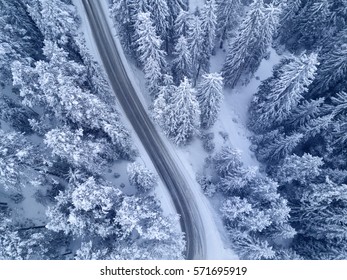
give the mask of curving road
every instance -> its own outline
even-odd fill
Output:
[[[118,51],[99,1],[91,0],[83,0],[83,5],[85,9],[88,20],[91,27],[95,42],[110,83],[115,94],[124,111],[152,161],[156,169],[169,191],[177,211],[181,218],[180,220],[182,229],[186,237],[186,259],[206,259],[206,239],[203,224],[193,195],[189,187],[181,170],[177,167],[168,150],[147,114],[128,76]]]

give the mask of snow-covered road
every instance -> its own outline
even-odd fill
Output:
[[[85,0],[84,3],[95,40],[95,45],[100,55],[101,60],[108,76],[111,84],[126,115],[146,150],[163,181],[166,185],[171,195],[178,213],[182,216],[181,225],[183,230],[186,234],[187,244],[187,259],[223,259],[235,257],[225,246],[216,224],[215,217],[210,204],[204,196],[194,178],[194,174],[188,169],[190,168],[183,159],[179,157],[175,147],[172,147],[170,143],[164,141],[151,122],[144,107],[139,98],[139,93],[133,85],[131,77],[133,75],[121,50],[114,40],[110,28],[112,26],[109,20],[105,15],[105,7],[97,1],[91,1]]]

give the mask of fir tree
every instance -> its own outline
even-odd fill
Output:
[[[278,25],[278,18],[281,10],[271,4],[264,4],[262,0],[257,0],[251,4],[250,9],[239,28],[236,36],[232,40],[229,48],[228,53],[222,72],[224,78],[225,84],[234,88],[244,74],[248,79],[257,70],[272,40],[272,37]]]
[[[237,23],[238,23],[240,14],[243,6],[240,0],[230,0],[226,1],[222,0],[216,0],[217,12],[216,10],[217,18],[217,36],[219,40],[220,44],[220,48],[223,48],[224,41],[230,37],[230,34]]]
[[[202,45],[202,53],[203,59],[201,64],[202,68],[205,72],[209,72],[210,65],[209,60],[211,55],[214,50],[215,39],[216,35],[216,27],[217,21],[215,0],[206,0],[203,8],[201,14],[201,25],[203,42]]]
[[[201,116],[200,114],[201,122],[201,126],[204,128],[209,128],[216,122],[220,108],[223,97],[223,79],[220,74],[216,73],[211,73],[209,74],[205,74],[202,76],[202,80],[198,86],[197,91],[198,92],[197,97],[200,106]]]
[[[304,136],[303,134],[299,133],[295,133],[293,134],[288,136],[284,136],[282,135],[275,140],[271,143],[264,147],[261,147],[259,151],[258,152],[258,156],[259,160],[267,162],[271,164],[271,163],[275,163],[284,158],[288,155],[290,155],[300,142]]]
[[[154,26],[152,21],[150,17],[150,13],[138,13],[138,19],[136,25],[136,32],[137,38],[136,42],[137,46],[138,58],[144,68],[145,75],[149,88],[152,93],[156,91],[157,87],[160,82],[162,78],[162,74],[165,73],[166,64],[165,59],[165,52],[161,48],[162,44],[162,40],[156,34]]]
[[[173,52],[174,58],[172,62],[173,66],[173,72],[177,85],[181,82],[184,77],[190,78],[191,76],[192,70],[192,65],[191,54],[188,48],[188,44],[186,38],[182,35],[178,40],[177,45],[176,43],[174,54]]]
[[[316,100],[308,100],[310,101],[305,100],[292,111],[288,120],[288,121],[292,126],[296,128],[303,125],[307,124],[311,119],[313,119],[322,114],[323,109],[322,108],[322,104],[323,106],[325,100],[324,98],[320,98]]]
[[[181,9],[175,21],[174,29],[176,33],[176,39],[180,37],[181,36],[187,37],[188,33],[188,29],[190,24],[191,16],[191,14],[187,11]]]
[[[140,164],[135,162],[135,163],[128,164],[127,170],[129,181],[132,185],[133,185],[141,192],[145,192],[150,190],[153,189],[156,184],[156,178],[154,174],[144,166]]]
[[[325,96],[344,89],[344,82],[347,76],[347,33],[340,32],[337,36],[340,40],[335,44],[331,44],[328,50],[323,54],[319,60],[320,64],[317,71],[317,76],[314,82],[311,87],[310,91],[312,95],[317,96]]]
[[[295,19],[293,28],[296,39],[293,43],[294,49],[298,50],[300,46],[310,49],[323,39],[323,38],[329,34],[329,30],[326,26],[330,26],[331,21],[330,20],[332,16],[331,9],[331,2],[328,0],[308,0]]]
[[[317,55],[313,53],[310,55],[303,54],[299,57],[286,58],[281,61],[274,71],[273,76],[269,78],[262,83],[256,96],[254,99],[251,110],[252,111],[251,124],[254,129],[258,131],[263,131],[279,125],[288,118],[291,113],[303,98],[303,94],[308,91],[308,87],[313,81],[317,67]]]
[[[189,49],[191,53],[192,60],[193,84],[195,86],[201,70],[202,61],[204,58],[203,54],[202,56],[203,46],[203,31],[201,27],[201,20],[199,16],[195,15],[192,19],[189,26],[188,33],[188,37],[187,37]]]
[[[200,116],[199,104],[198,103],[195,96],[195,91],[190,84],[186,77],[177,88],[173,95],[169,98],[168,102],[167,113],[165,119],[164,129],[167,135],[178,145],[183,145],[187,143],[197,132],[198,128],[200,124],[199,120]]]
[[[281,184],[290,183],[295,181],[299,182],[303,184],[308,183],[315,178],[320,175],[323,162],[322,158],[313,156],[310,154],[305,153],[303,156],[293,155],[286,157],[283,163],[277,170],[276,174],[276,178]]]

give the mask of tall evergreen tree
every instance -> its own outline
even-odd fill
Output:
[[[163,42],[156,34],[155,28],[152,21],[150,17],[150,13],[139,13],[136,28],[137,40],[136,40],[138,56],[139,61],[143,65],[146,79],[149,88],[151,93],[153,93],[157,90],[158,86],[162,79],[162,76],[166,69],[165,52],[161,48]]]
[[[259,160],[266,162],[270,164],[276,163],[280,160],[291,154],[298,145],[302,139],[304,135],[300,133],[294,133],[294,134],[287,136],[279,135],[279,137],[273,142],[264,147],[261,147],[259,151],[258,152],[258,156]]]
[[[203,49],[203,32],[201,26],[201,20],[199,16],[195,15],[192,19],[189,26],[187,40],[188,38],[188,44],[192,59],[193,84],[195,87],[198,77],[199,77],[204,57],[202,53]]]
[[[313,53],[309,55],[303,54],[299,57],[284,58],[275,69],[272,77],[269,78],[262,83],[253,101],[251,108],[251,126],[257,131],[265,131],[279,125],[288,118],[293,109],[295,109],[299,103],[303,98],[303,94],[308,91],[308,87],[312,82],[314,78],[318,63],[317,58],[317,54]]]
[[[317,71],[317,76],[310,89],[311,95],[316,96],[323,96],[330,95],[338,91],[343,90],[347,87],[345,82],[347,75],[347,31],[341,31],[337,36],[338,39],[329,44],[327,50],[323,53],[319,59],[320,64]]]
[[[216,73],[211,73],[209,74],[205,74],[202,76],[202,80],[198,86],[197,91],[197,98],[200,106],[201,116],[200,114],[201,123],[202,128],[210,128],[216,121],[220,110],[221,102],[223,98],[223,79],[220,74]]]
[[[195,96],[195,91],[192,87],[187,78],[184,79],[173,94],[168,101],[167,113],[165,117],[165,127],[164,129],[167,135],[178,145],[183,145],[187,143],[197,132],[198,128],[200,124],[199,120],[200,116],[199,104],[198,103]]]
[[[217,12],[217,35],[219,42],[221,48],[223,48],[224,41],[230,38],[230,34],[232,30],[236,25],[238,23],[241,12],[243,5],[241,0],[227,0],[229,1],[221,0],[216,0]]]
[[[247,80],[258,68],[272,40],[272,37],[278,25],[278,18],[280,13],[280,9],[272,4],[264,4],[262,0],[257,0],[252,3],[248,12],[245,18],[238,29],[237,34],[232,40],[229,48],[228,53],[222,72],[225,84],[231,87],[235,87],[242,77],[244,75]]]
[[[295,50],[300,50],[300,46],[310,50],[314,46],[319,42],[326,36],[331,35],[329,27],[331,23],[332,14],[331,9],[331,0],[307,0],[305,5],[300,11],[297,17],[296,17],[292,26],[292,30],[291,34],[293,34],[296,40],[292,40],[292,48]]]
[[[187,37],[188,30],[190,21],[191,19],[191,15],[189,11],[183,10],[181,9],[175,21],[174,29],[176,33],[176,36],[174,37],[179,38],[180,36],[184,36]]]
[[[176,83],[179,84],[182,80],[185,77],[190,78],[191,76],[192,70],[192,63],[191,54],[188,48],[188,43],[185,37],[181,36],[178,40],[173,54],[174,58],[172,62],[173,66],[173,69],[172,69]]]
[[[209,72],[210,64],[209,60],[214,50],[215,41],[216,33],[217,18],[216,13],[216,8],[215,0],[206,0],[203,8],[201,12],[201,25],[203,42],[202,45],[202,53],[203,59],[201,63],[202,70],[205,72]]]
[[[148,2],[148,9],[151,15],[151,17],[156,29],[156,34],[165,42],[166,48],[166,52],[167,50],[168,45],[169,13],[169,9],[166,0],[147,0]]]

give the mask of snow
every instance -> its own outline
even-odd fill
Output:
[[[271,76],[273,65],[277,64],[280,60],[280,57],[272,47],[270,50],[270,56],[268,60],[263,60],[253,79],[246,85],[241,85],[237,86],[233,89],[228,88],[224,88],[224,100],[221,106],[221,111],[218,120],[212,130],[215,134],[216,145],[216,149],[222,145],[230,145],[235,148],[241,150],[242,159],[246,167],[249,166],[259,166],[259,162],[255,158],[254,154],[249,149],[251,144],[248,138],[253,134],[247,129],[247,123],[248,109],[254,93],[256,93],[258,87],[261,81]],[[222,68],[226,55],[225,51],[219,49],[216,54],[211,60],[211,72],[220,72]],[[226,142],[219,132],[226,132],[228,135],[228,139]]]
[[[196,8],[202,9],[201,8],[203,7],[204,3],[204,1],[202,0],[189,0],[189,8],[190,12],[195,12]]]

